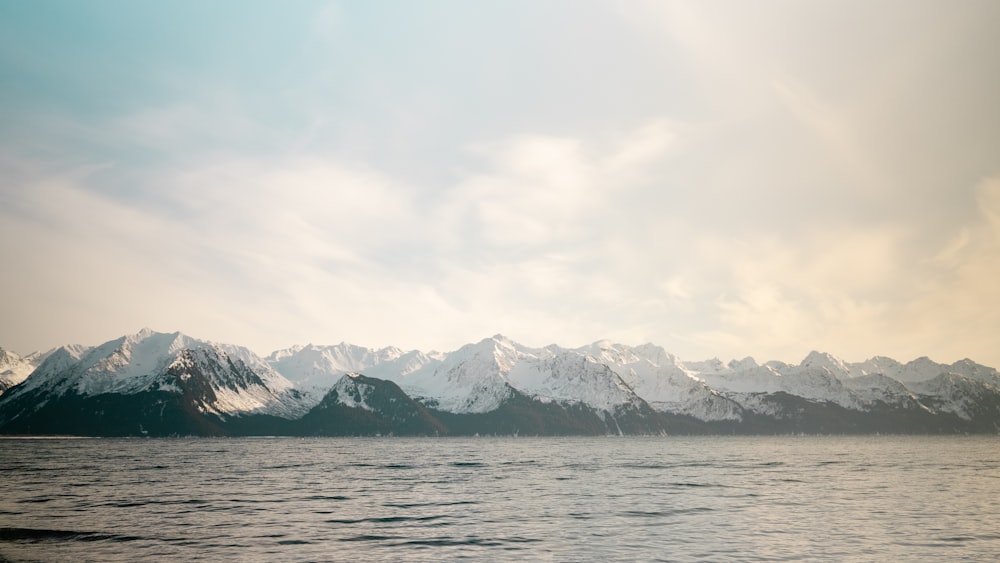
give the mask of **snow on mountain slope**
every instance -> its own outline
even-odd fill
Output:
[[[940,411],[966,416],[970,405],[975,403],[979,387],[973,383],[1000,388],[1000,379],[996,370],[965,359],[950,365],[935,363],[925,356],[903,364],[890,358],[877,356],[860,363],[847,363],[827,353],[812,352],[797,366],[774,361],[760,366],[745,360],[722,367],[720,362],[714,361],[685,364],[686,368],[715,388],[753,411],[760,401],[754,401],[749,395],[783,392],[813,401],[833,403],[849,409],[864,410],[880,403],[908,408],[927,407],[926,403],[935,403]],[[924,396],[919,399],[914,393]]]
[[[696,374],[713,388],[725,393],[739,402],[745,403],[745,394],[770,394],[782,392],[804,398],[811,401],[835,403],[846,408],[856,409],[860,407],[859,401],[842,383],[837,375],[845,376],[848,372],[843,363],[827,355],[813,352],[799,365],[772,363],[761,365],[749,358],[731,363],[723,368],[713,365],[709,369]]]
[[[337,399],[337,403],[344,406],[354,408],[359,408],[370,411],[374,411],[374,408],[368,404],[368,399],[372,392],[373,387],[362,380],[359,381],[357,374],[349,373],[340,377],[330,390],[335,393]]]
[[[958,375],[992,385],[1000,385],[1000,376],[996,369],[976,363],[969,359],[960,360],[949,365],[935,362],[926,357],[921,357],[904,364],[887,357],[878,356],[862,362],[847,365],[850,371],[850,377],[857,377],[872,374],[881,374],[908,385],[931,380],[945,373]]]
[[[54,352],[24,384],[27,390],[43,387],[62,395],[69,390],[82,395],[94,395],[104,393],[133,393],[148,387],[155,377],[164,371],[175,355],[192,340],[180,334],[160,334],[144,329],[138,333],[121,337],[93,348],[64,347]]]
[[[983,382],[968,376],[951,373],[942,373],[932,379],[909,383],[905,384],[911,390],[922,397],[924,402],[937,411],[955,414],[962,419],[971,420],[976,413],[976,409],[984,405],[1000,405],[1000,386]]]
[[[312,405],[292,390],[292,384],[248,350],[237,346],[216,344],[191,338],[180,333],[159,333],[144,329],[138,333],[121,337],[93,348],[65,347],[56,350],[25,381],[17,392],[22,393],[37,391],[60,396],[70,393],[83,396],[93,396],[110,393],[128,395],[148,391],[162,391],[193,394],[204,411],[221,414],[262,413],[284,416],[302,415]],[[195,393],[187,382],[193,378],[202,378],[208,386],[197,384]]]
[[[0,348],[0,395],[11,387],[24,381],[44,360],[51,352],[45,354],[37,352],[22,357],[13,352]]]
[[[199,376],[207,381],[210,388],[197,398],[202,411],[218,414],[262,413],[297,419],[316,403],[292,391],[293,384],[263,364],[252,366],[240,359],[239,354],[230,354],[223,346],[211,345],[206,347],[188,347],[180,351],[173,361],[168,365],[165,376],[158,377],[154,384],[161,390],[173,390],[177,387],[190,393],[192,389],[184,389],[186,381]]]
[[[846,363],[830,354],[816,351],[811,351],[797,367],[801,369],[811,368],[814,370],[822,370],[839,379],[843,379],[849,377],[850,373],[850,369]],[[791,371],[792,366],[784,366],[776,369],[783,374],[783,369],[786,371]]]
[[[781,374],[773,367],[768,365],[757,365],[755,361],[751,366],[745,361],[739,364],[732,362],[728,365],[713,362],[688,363],[684,364],[695,376],[704,381],[711,387],[721,391],[726,391],[744,393],[754,392],[759,393],[773,393],[782,390]]]
[[[92,348],[78,345],[64,345],[52,351],[38,367],[24,382],[24,387],[29,389],[43,385],[51,384],[53,379],[79,362]]]
[[[584,352],[552,346],[535,349],[518,344],[500,334],[447,354],[437,363],[433,363],[393,380],[406,391],[441,410],[458,413],[488,412],[497,409],[513,390],[540,401],[570,404],[583,404],[601,411],[613,412],[620,407],[641,405],[644,401],[616,372],[603,362]]]
[[[442,360],[429,363],[406,374],[386,374],[386,379],[392,380],[409,395],[437,409],[455,413],[482,413],[494,410],[512,395],[512,389],[506,380],[506,376],[526,349],[501,336],[497,335],[474,344],[468,344],[453,352],[446,354]]]
[[[630,347],[605,341],[599,341],[589,346],[578,349],[580,353],[592,354],[597,360],[606,364],[640,397],[649,403],[655,410],[688,415],[703,420],[740,420],[742,410],[737,403],[721,395],[693,375],[678,359],[661,348],[652,344]]]
[[[932,379],[943,373],[948,373],[948,366],[935,362],[924,356],[901,365],[895,370],[884,374],[905,384],[914,383],[925,381]]]
[[[842,380],[844,387],[850,391],[862,408],[869,408],[881,403],[892,406],[901,406],[909,408],[920,407],[916,398],[906,386],[894,379],[878,373],[861,375]]]
[[[858,409],[860,405],[857,399],[830,370],[824,367],[804,367],[800,365],[789,368],[780,374],[780,389],[784,392],[814,401],[827,401],[851,409]]]
[[[269,357],[275,368],[295,383],[297,388],[324,391],[345,374],[353,373],[393,381],[409,394],[438,409],[458,413],[488,412],[497,408],[511,395],[512,388],[538,400],[581,403],[604,410],[642,400],[606,366],[583,354],[555,347],[533,349],[516,343],[499,334],[446,354],[433,357],[416,351],[404,353],[397,348],[372,349],[342,344],[335,346],[304,346],[276,352]]]
[[[334,404],[350,408],[356,408],[383,415],[394,416],[415,408],[422,410],[417,403],[403,393],[401,389],[395,384],[378,378],[372,378],[356,373],[347,373],[340,377],[324,397],[322,403],[328,406]]]
[[[980,382],[995,386],[1000,386],[1000,376],[996,369],[976,363],[971,360],[966,358],[958,361],[948,366],[946,372],[962,376]]]
[[[863,362],[848,364],[849,370],[849,377],[854,378],[869,375],[882,375],[891,378],[893,374],[897,374],[902,367],[902,364],[894,359],[883,356],[876,356]]]
[[[521,392],[544,402],[555,401],[562,403],[582,403],[599,410],[613,412],[616,407],[641,404],[642,400],[611,368],[588,355],[580,355],[567,350],[555,355],[544,354],[540,357],[523,353],[505,376],[511,386]]]
[[[266,360],[269,365],[288,379],[301,391],[322,396],[347,373],[362,373],[369,377],[394,380],[437,361],[435,358],[417,351],[406,352],[394,347],[375,349],[342,343],[334,346],[318,346],[310,344],[273,352]]]
[[[777,416],[782,403],[767,397],[781,392],[818,403],[828,402],[856,411],[880,406],[932,409],[968,418],[1000,388],[1000,377],[995,369],[965,359],[950,365],[936,363],[925,357],[904,364],[890,358],[878,357],[852,364],[825,353],[811,352],[798,365],[774,361],[759,365],[752,357],[725,363],[717,359],[686,363],[652,343],[633,347],[602,340],[574,350],[560,347],[529,348],[497,335],[446,354],[406,352],[394,347],[374,349],[342,343],[335,346],[298,346],[274,352],[265,361],[244,347],[200,341],[179,333],[163,334],[146,329],[91,348],[68,346],[28,359],[0,351],[0,367],[4,376],[24,379],[10,394],[38,389],[48,393],[90,396],[105,393],[132,394],[152,389],[194,396],[203,411],[221,414],[259,412],[294,418],[316,404],[348,374],[359,373],[367,377],[391,381],[427,406],[454,413],[485,413],[496,409],[517,392],[543,402],[582,404],[604,411],[647,403],[657,411],[687,415],[706,421],[740,421],[748,411]],[[38,365],[25,380],[25,361]]]
[[[828,402],[857,411],[878,404],[914,406],[915,397],[905,386],[885,372],[927,380],[927,374],[941,371],[941,366],[922,359],[904,365],[887,358],[877,357],[859,364],[849,364],[827,353],[811,352],[799,365],[773,361],[760,365],[750,357],[724,364],[716,359],[700,362],[683,362],[652,343],[634,347],[602,341],[576,349],[565,349],[555,345],[537,349],[529,348],[498,335],[433,358],[415,351],[403,354],[398,348],[371,349],[349,345],[296,347],[273,353],[267,361],[315,399],[349,372],[393,381],[410,395],[435,408],[456,413],[477,413],[493,411],[515,390],[542,401],[582,403],[601,410],[645,400],[656,410],[687,415],[703,420],[741,420],[745,409],[774,409],[773,403],[752,398],[782,392],[816,402]],[[995,370],[969,362],[957,362],[955,367],[984,380],[995,377]]]

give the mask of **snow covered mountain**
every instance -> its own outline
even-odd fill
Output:
[[[13,352],[0,348],[0,394],[2,394],[8,389],[24,381],[32,371],[34,371],[38,366],[48,355],[37,352],[22,357]]]
[[[499,334],[448,353],[429,356],[415,351],[404,354],[394,347],[376,350],[342,344],[334,347],[309,346],[271,354],[270,363],[294,382],[331,382],[346,373],[356,372],[396,382],[409,395],[437,410],[454,413],[484,413],[494,411],[516,392],[537,401],[585,405],[600,412],[644,404],[661,413],[682,415],[706,422],[739,422],[751,415],[781,417],[789,407],[773,397],[792,396],[815,405],[830,405],[858,412],[885,407],[934,413],[951,413],[968,420],[967,395],[990,396],[1000,387],[996,370],[965,360],[947,366],[921,358],[905,364],[881,356],[853,365],[826,353],[812,352],[797,366],[775,361],[759,364],[751,357],[724,363],[716,359],[686,363],[652,343],[633,347],[602,340],[574,350],[553,345],[537,349],[523,346]],[[928,382],[943,374],[953,374],[971,382],[963,386],[958,384],[931,386]]]
[[[1000,403],[997,399],[1000,394],[1000,385],[984,382],[976,378],[951,372],[945,372],[927,380],[908,383],[907,386],[917,394],[921,403],[937,411],[954,414],[965,421],[978,417],[992,418],[1000,416]]]
[[[375,349],[343,343],[330,346],[318,346],[311,344],[275,351],[266,358],[268,365],[292,382],[297,389],[313,396],[321,397],[346,374],[363,372],[370,377],[385,379],[399,378],[425,366],[440,362],[433,356],[417,351],[406,352],[394,347]]]
[[[376,353],[355,354],[350,357],[358,362],[350,364],[350,370],[397,383],[407,393],[427,405],[450,413],[483,413],[495,410],[516,392],[538,401],[585,405],[600,411],[612,412],[620,408],[639,405],[644,402],[612,369],[588,355],[555,347],[533,349],[516,343],[500,334],[446,354],[431,357],[414,352],[403,355],[395,349],[385,349]],[[328,378],[347,371],[342,361],[322,377]]]
[[[468,344],[436,361],[429,362],[421,367],[408,373],[384,373],[384,378],[395,382],[409,395],[427,405],[443,411],[458,413],[482,413],[497,409],[504,401],[512,396],[512,390],[505,377],[523,353],[514,343],[500,335],[474,344]]]
[[[339,378],[323,399],[322,407],[332,412],[335,405],[339,409],[362,409],[386,414],[384,400],[381,407],[372,408],[364,398],[367,391],[343,392],[342,386],[371,388],[373,380],[395,385],[403,392],[448,421],[452,428],[463,428],[459,432],[591,433],[624,432],[623,427],[638,432],[661,432],[663,424],[657,419],[643,420],[644,415],[654,413],[647,404],[607,366],[587,356],[554,347],[534,349],[520,345],[499,334],[446,354],[425,355],[418,352],[403,353],[393,348],[375,350],[347,346],[297,348],[272,354],[273,365],[288,374],[291,380],[314,382]],[[296,357],[308,359],[300,364],[288,360]],[[378,378],[358,376],[354,373],[377,374]],[[307,422],[305,432],[311,432],[313,422]],[[317,420],[312,411],[306,419]],[[356,412],[350,416],[356,418],[363,415]]]
[[[976,403],[989,402],[1000,396],[1000,378],[995,370],[966,359],[950,365],[936,363],[924,357],[903,364],[890,358],[877,357],[858,363],[847,363],[829,354],[813,351],[798,366],[773,361],[760,366],[751,358],[731,362],[727,365],[714,361],[686,364],[691,374],[749,410],[768,415],[777,415],[773,402],[760,401],[760,396],[782,393],[817,403],[826,403],[857,411],[867,411],[877,406],[884,406],[907,410],[920,409],[933,413],[951,413],[964,420],[971,420],[970,401]]]
[[[507,379],[511,386],[525,394],[543,401],[554,401],[562,403],[581,403],[601,411],[611,412],[622,407],[639,406],[644,400],[608,366],[590,357],[563,352],[547,357],[530,357],[522,359],[507,373]]]
[[[109,409],[144,410],[145,425],[156,424],[157,420],[148,420],[148,411],[167,412],[168,408],[187,412],[196,418],[210,415],[223,421],[226,417],[259,414],[291,419],[301,417],[315,404],[293,389],[293,385],[246,348],[197,340],[180,333],[165,334],[145,329],[92,348],[66,346],[55,350],[21,383],[4,394],[0,403],[0,424],[30,425],[33,419],[55,417],[59,411],[85,412],[92,409],[103,416]]]
[[[408,396],[395,384],[390,381],[366,377],[358,374],[344,374],[329,390],[318,405],[301,419],[300,432],[307,435],[348,435],[369,434],[432,435],[447,434],[447,428],[422,405]]]
[[[525,348],[500,334],[446,354],[425,355],[419,352],[403,353],[394,347],[376,350],[345,345],[322,347],[311,346],[277,352],[268,357],[271,364],[300,388],[306,389],[318,382],[332,381],[347,373],[358,373],[395,382],[411,396],[439,410],[455,413],[481,413],[493,411],[517,392],[542,402],[578,403],[603,411],[610,411],[622,406],[639,404],[643,401],[628,384],[611,368],[587,354],[552,346],[540,349]]]
[[[444,353],[365,348],[344,343],[331,346],[304,345],[277,351],[262,359],[246,348],[202,341],[177,333],[157,333],[147,329],[91,348],[67,345],[46,354],[23,357],[0,351],[0,373],[12,384],[0,398],[0,432],[57,432],[74,426],[51,422],[69,417],[79,424],[103,416],[92,432],[141,432],[213,434],[250,433],[312,435],[316,434],[524,432],[529,433],[796,432],[1000,432],[1000,376],[995,369],[967,360],[943,365],[922,357],[905,364],[883,356],[852,364],[825,353],[812,352],[797,365],[774,361],[759,364],[752,357],[725,363],[716,359],[688,363],[650,343],[632,347],[603,340],[578,348],[530,348],[498,335]]]
[[[606,341],[599,341],[589,346],[577,349],[576,353],[583,354],[610,367],[636,394],[644,399],[657,411],[684,414],[704,421],[727,420],[741,420],[743,410],[738,403],[725,397],[698,378],[675,357],[661,348],[649,343],[638,347],[631,347]]]
[[[783,393],[800,397],[815,402],[830,402],[849,409],[857,409],[859,405],[858,401],[829,368],[810,361],[813,357],[812,353],[801,365],[791,366],[774,362],[763,365],[759,365],[751,358],[731,362],[724,367],[713,366],[693,373],[714,389],[745,406],[747,395]]]

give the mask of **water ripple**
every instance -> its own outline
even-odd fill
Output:
[[[995,438],[985,437],[761,437],[637,438],[321,439],[3,440],[0,464],[5,494],[0,497],[0,560],[327,560],[347,557],[359,560],[673,560],[992,560],[1000,550],[1000,535],[992,528],[1000,514],[996,485],[1000,472],[1000,449]]]

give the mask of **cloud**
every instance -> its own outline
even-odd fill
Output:
[[[994,239],[1000,235],[1000,177],[991,177],[980,182],[976,188],[976,201],[980,212],[993,230]],[[984,228],[987,232],[981,234],[984,240],[989,241],[989,230]]]
[[[753,355],[768,358],[796,359],[813,349],[824,349],[830,342],[837,342],[841,354],[861,355],[878,353],[865,347],[871,343],[890,345],[883,338],[873,339],[885,326],[881,315],[891,306],[893,286],[905,279],[902,251],[905,232],[898,229],[886,228],[858,231],[842,225],[838,230],[807,233],[795,240],[763,233],[749,240],[706,237],[701,244],[701,258],[695,267],[703,313],[719,320],[693,338],[707,351],[721,347],[733,350],[735,356]]]
[[[71,169],[61,172],[39,172],[36,166],[25,165],[35,173],[22,175],[15,186],[8,185],[3,197],[0,226],[0,248],[11,266],[0,282],[4,299],[4,318],[11,320],[12,328],[22,341],[46,342],[50,345],[75,341],[82,335],[110,336],[119,331],[122,319],[163,304],[188,301],[196,289],[183,281],[193,273],[175,259],[186,237],[174,237],[169,224],[155,217],[82,189],[78,185],[96,171],[93,167]]]
[[[492,245],[525,244],[542,246],[573,235],[577,226],[574,222],[580,212],[596,199],[596,187],[590,166],[581,155],[578,140],[524,136],[492,150],[480,149],[490,161],[496,173],[478,174],[464,180],[453,189],[456,212],[466,217],[470,227]]]
[[[0,334],[0,346],[109,338],[143,325],[250,344],[260,351],[305,340],[443,348],[500,331],[533,344],[576,344],[599,338],[658,342],[684,357],[749,355],[795,361],[812,347],[855,358],[870,354],[997,357],[989,338],[1000,330],[995,312],[1000,200],[995,159],[1000,141],[1000,75],[987,54],[997,51],[991,6],[967,4],[946,9],[933,3],[807,3],[766,1],[760,4],[639,2],[588,5],[570,17],[558,10],[524,11],[502,6],[416,9],[413,18],[386,20],[382,11],[330,3],[317,10],[251,10],[230,24],[226,10],[210,10],[187,43],[143,10],[115,15],[158,34],[121,61],[101,23],[68,21],[86,34],[43,34],[44,22],[10,21],[34,52],[54,54],[35,65],[2,63],[59,91],[7,94],[0,138],[0,247],[17,272],[0,280],[3,294],[24,296],[3,304],[2,316],[19,320]],[[104,81],[74,70],[73,45],[108,73]],[[444,13],[462,25],[439,28]]]
[[[18,266],[18,274],[2,280],[4,294],[45,296],[6,304],[5,318],[20,318],[19,329],[28,339],[54,334],[45,319],[60,318],[60,343],[95,333],[110,337],[143,325],[250,344],[262,352],[299,341],[348,341],[439,349],[483,335],[502,331],[536,346],[557,341],[574,345],[604,336],[628,342],[660,341],[688,358],[722,354],[796,360],[812,348],[830,349],[854,359],[885,352],[905,358],[929,352],[987,357],[1000,321],[983,306],[1000,298],[995,287],[1000,250],[1000,181],[987,178],[974,189],[979,219],[942,238],[940,247],[911,252],[912,228],[888,223],[867,227],[825,221],[791,239],[765,223],[751,236],[697,228],[698,222],[666,206],[650,214],[622,203],[630,193],[642,201],[659,189],[643,180],[650,171],[670,160],[683,137],[655,122],[607,144],[541,136],[522,136],[489,145],[478,168],[458,177],[453,187],[426,201],[416,197],[424,192],[372,169],[317,156],[206,158],[200,165],[151,177],[153,199],[121,200],[95,192],[90,186],[108,166],[55,168],[7,156],[3,168],[17,184],[4,190],[3,252]],[[962,340],[940,343],[943,326]],[[507,229],[531,230],[530,238]]]
[[[628,177],[661,152],[669,133],[655,123],[613,142],[606,155],[575,139],[529,135],[501,141],[481,150],[481,167],[458,178],[454,186],[430,198],[416,199],[426,192],[365,166],[349,165],[331,156],[301,155],[260,157],[211,152],[199,159],[187,156],[183,168],[148,169],[139,179],[143,188],[123,197],[104,190],[103,181],[116,165],[76,167],[60,175],[29,160],[7,159],[22,184],[6,189],[5,251],[22,267],[22,276],[3,281],[5,291],[30,294],[42,279],[51,284],[46,301],[13,310],[8,318],[66,317],[64,334],[113,334],[148,324],[202,333],[207,337],[240,341],[260,347],[275,346],[278,333],[289,341],[348,338],[436,347],[442,341],[458,344],[480,332],[491,334],[503,328],[531,339],[551,336],[554,327],[583,339],[582,325],[596,330],[598,319],[581,323],[582,303],[604,308],[620,301],[623,290],[610,275],[584,271],[602,258],[588,251],[566,252],[603,214],[614,194],[624,187],[612,181]],[[166,132],[144,137],[158,143],[186,133],[190,119],[154,121]],[[69,281],[62,273],[87,272]]]
[[[954,359],[965,357],[988,358],[995,363],[996,335],[1000,333],[1000,311],[993,305],[1000,302],[1000,286],[996,282],[1000,274],[1000,177],[995,176],[982,180],[975,188],[978,216],[955,234],[940,252],[929,251],[915,289],[901,305],[898,315],[892,319],[893,326],[904,327],[906,336],[912,343],[912,354],[921,346],[934,348]]]
[[[797,360],[810,350],[829,348],[834,341],[839,355],[858,360],[877,354],[888,354],[904,359],[931,354],[946,362],[969,356],[993,362],[994,336],[1000,329],[1000,316],[988,304],[1000,301],[1000,290],[994,282],[1000,272],[1000,196],[1000,182],[992,177],[978,184],[975,191],[980,214],[950,237],[944,236],[941,250],[911,244],[920,238],[910,228],[886,226],[874,229],[859,229],[843,224],[839,230],[809,234],[803,233],[796,239],[762,236],[750,240],[708,239],[702,249],[706,258],[698,285],[708,291],[720,291],[714,302],[718,324],[695,334],[693,340],[707,350],[725,348],[742,354]],[[722,272],[713,270],[710,265],[729,264]]]
[[[374,262],[380,251],[406,237],[414,237],[415,224],[404,194],[375,174],[313,159],[279,159],[266,163],[237,157],[230,160],[214,159],[206,167],[157,176],[159,199],[124,202],[97,193],[88,187],[100,169],[74,169],[55,175],[45,169],[20,174],[23,183],[4,193],[3,250],[18,267],[15,274],[3,279],[4,294],[38,296],[36,300],[15,302],[6,318],[19,319],[19,331],[27,335],[45,329],[45,319],[56,318],[67,328],[59,334],[114,333],[154,323],[195,328],[200,325],[222,338],[229,331],[246,336],[245,322],[259,332],[250,339],[275,330],[273,324],[295,326],[290,332],[303,336],[303,329],[329,325],[341,298],[359,300],[357,287],[378,294],[408,294],[385,289],[394,282],[373,283],[378,279],[392,280],[391,265]],[[351,316],[363,317],[356,309]]]
[[[578,138],[535,135],[515,137],[501,142],[473,147],[473,153],[484,159],[488,169],[470,174],[451,188],[449,205],[455,221],[466,223],[465,227],[487,244],[499,247],[510,246],[541,247],[578,242],[593,234],[595,224],[606,218],[620,192],[636,186],[648,165],[669,156],[676,135],[667,121],[653,120],[605,146],[590,146]]]

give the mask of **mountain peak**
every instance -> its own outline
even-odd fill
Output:
[[[0,367],[1,369],[4,365],[17,363],[21,360],[20,356],[12,351],[5,350],[0,346]]]
[[[511,354],[515,354],[521,346],[503,335],[498,334],[491,337],[485,338],[474,344],[468,344],[460,348],[456,353],[460,352],[469,353],[476,355],[480,354],[491,355],[501,362],[500,358]]]
[[[732,360],[727,364],[730,369],[735,371],[739,371],[753,369],[759,367],[759,365],[753,357],[747,356],[740,360]]]
[[[156,333],[152,329],[147,326],[140,329],[135,335],[136,337],[143,338],[148,337]]]
[[[810,367],[821,368],[825,368],[832,373],[845,374],[850,371],[843,361],[828,353],[813,350],[809,353],[801,363],[800,366],[806,368]]]
[[[505,348],[513,348],[517,346],[517,343],[502,334],[498,333],[489,338],[483,340],[482,342],[489,342],[491,341]]]
[[[36,353],[25,357],[22,357],[12,351],[8,351],[0,348],[0,393],[5,392],[9,388],[24,381],[40,362],[40,355]]]

